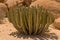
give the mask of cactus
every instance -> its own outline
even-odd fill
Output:
[[[53,22],[53,15],[46,9],[41,6],[42,7],[35,8],[37,7],[30,7],[32,8],[28,7],[22,7],[10,8],[9,10],[9,14],[8,12],[7,16],[10,22],[12,22],[15,28],[21,33],[32,35],[40,34],[45,33],[48,29],[49,25]]]

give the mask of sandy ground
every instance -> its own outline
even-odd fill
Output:
[[[38,36],[40,35],[32,36],[24,35],[20,34],[19,36],[19,34],[15,28],[13,27],[12,23],[10,23],[7,19],[6,17],[5,20],[5,24],[0,24],[0,40],[60,40],[60,30],[56,29],[51,25],[50,24],[49,30],[50,32],[49,33],[44,35],[45,36]]]

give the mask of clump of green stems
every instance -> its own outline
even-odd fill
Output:
[[[41,6],[42,7],[36,7],[38,8],[34,7],[29,8],[31,7],[19,7],[11,8],[9,9],[9,13],[7,13],[7,16],[10,22],[13,23],[14,27],[21,33],[31,35],[35,35],[45,33],[48,29],[49,25],[54,21],[53,15],[46,9]]]

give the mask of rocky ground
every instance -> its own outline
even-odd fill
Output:
[[[33,36],[24,35],[20,34],[19,36],[19,34],[15,28],[14,28],[13,24],[8,21],[6,17],[4,22],[6,22],[4,24],[0,24],[0,40],[60,40],[60,30],[56,29],[51,25],[50,25],[49,29],[49,33],[42,36],[37,35]]]
[[[13,24],[9,22],[7,18],[4,19],[4,24],[0,24],[0,40],[60,40],[60,30],[56,29],[53,25],[50,25],[49,29],[49,33],[44,35],[44,36],[35,35],[35,36],[21,35],[23,34],[19,35],[19,34],[15,28],[14,28]],[[34,2],[30,5],[30,7],[33,6],[41,5],[39,6],[43,5],[44,7],[49,9],[55,16],[56,17],[60,17],[60,2],[58,2],[54,0],[38,0]],[[1,13],[3,10],[3,13],[6,12],[5,8],[7,7],[3,6],[5,4],[2,4],[2,6],[0,2],[0,10],[1,8],[2,10]],[[16,3],[17,2],[13,3],[13,0],[12,3],[10,2],[11,3],[7,2],[9,5],[9,7],[13,7],[11,6],[16,4]],[[11,4],[12,4],[13,5],[11,5]],[[4,8],[2,8],[2,7],[3,7]]]

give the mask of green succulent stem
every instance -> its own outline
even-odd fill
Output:
[[[34,7],[29,8],[31,7],[20,7],[16,6],[15,8],[11,8],[9,9],[9,13],[7,15],[8,18],[11,23],[13,23],[14,26],[20,33],[32,35],[41,34],[45,33],[48,29],[49,25],[54,21],[54,18],[52,14],[46,9],[41,6],[40,8],[38,5],[38,8]]]

